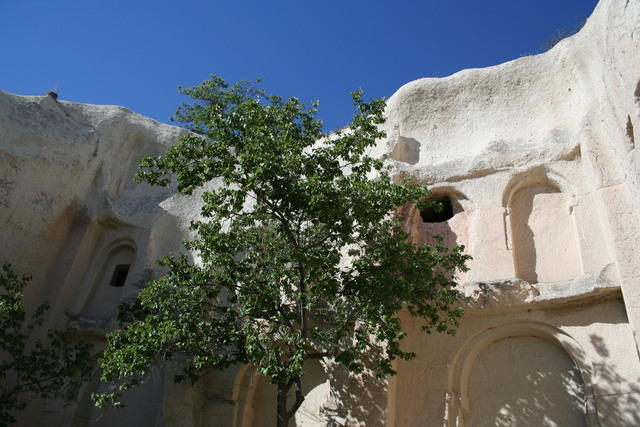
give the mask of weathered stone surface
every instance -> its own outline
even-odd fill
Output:
[[[640,130],[640,0],[602,0],[582,30],[545,53],[484,69],[465,70],[443,79],[421,79],[404,85],[388,100],[386,137],[373,152],[393,165],[396,179],[409,176],[452,202],[453,217],[441,223],[425,223],[418,211],[407,205],[407,227],[415,244],[430,242],[435,234],[443,235],[447,244],[464,244],[473,258],[470,271],[461,277],[462,306],[468,311],[456,336],[424,336],[415,320],[402,318],[409,335],[405,346],[418,354],[415,361],[397,363],[398,376],[381,385],[365,375],[351,378],[327,362],[311,367],[307,380],[308,398],[296,420],[297,425],[364,425],[369,426],[556,425],[640,426],[640,361],[637,348],[640,335],[640,209],[639,155],[635,146]],[[155,260],[169,252],[179,251],[190,221],[199,215],[198,197],[183,197],[174,192],[131,183],[139,157],[161,153],[185,131],[156,122],[121,107],[86,105],[39,96],[19,96],[0,91],[0,220],[3,239],[0,258],[35,276],[27,298],[31,303],[45,299],[53,303],[48,326],[72,324],[84,330],[87,338],[99,341],[112,324],[112,307],[135,294],[143,281],[154,275]],[[34,404],[21,421],[23,425],[70,425],[263,426],[272,424],[271,388],[247,367],[213,374],[194,387],[172,385],[160,371],[139,392],[131,394],[129,410],[100,416],[87,401],[93,383],[69,409],[48,401]],[[104,293],[115,265],[132,263],[124,287]]]

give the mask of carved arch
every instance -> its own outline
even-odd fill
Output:
[[[452,202],[454,210],[454,215],[460,212],[467,211],[471,209],[473,202],[468,196],[453,186],[449,185],[435,185],[429,187],[430,198],[435,198],[443,196],[449,196]]]
[[[506,249],[512,251],[515,276],[531,283],[573,280],[582,273],[583,268],[579,245],[578,232],[574,209],[577,204],[576,189],[561,175],[543,166],[525,171],[513,177],[506,186],[502,196],[503,216]]]
[[[434,236],[439,236],[443,238],[443,242],[445,246],[450,247],[457,245],[469,246],[468,229],[468,212],[470,211],[472,203],[466,195],[450,185],[441,185],[428,188],[430,189],[429,199],[434,200],[446,196],[451,203],[452,215],[447,221],[425,222],[421,212],[417,209],[413,203],[408,203],[398,209],[398,214],[405,218],[404,226],[412,242],[417,245],[431,244],[435,243]]]
[[[237,370],[232,393],[232,400],[235,405],[233,427],[248,427],[268,425],[275,425],[276,416],[275,411],[276,388],[251,365],[244,365]],[[302,379],[302,384],[305,400],[294,416],[296,425],[308,425],[311,420],[317,421],[319,416],[328,422],[333,415],[326,412],[328,403],[330,413],[334,403],[329,396],[330,386],[330,379],[321,362],[316,360],[307,360],[305,364],[305,374]]]
[[[258,383],[260,379],[254,368],[248,365],[242,365],[239,369],[236,375],[232,395],[232,399],[235,403],[234,420],[234,427],[251,427],[253,419],[253,403]]]
[[[89,274],[85,281],[85,291],[78,304],[78,311],[81,316],[91,318],[96,317],[93,308],[97,303],[95,300],[105,298],[100,294],[101,288],[110,278],[113,273],[110,262],[121,253],[127,252],[122,257],[130,265],[129,272],[133,271],[135,265],[137,250],[137,246],[133,240],[125,237],[111,240],[101,247],[93,258]],[[113,304],[117,307],[122,292],[122,288],[114,290],[113,294],[104,299],[100,304]],[[127,278],[127,282],[130,282],[130,278]]]
[[[575,186],[568,181],[564,176],[544,166],[539,166],[519,173],[512,177],[503,191],[502,200],[502,207],[508,210],[509,203],[517,192],[523,188],[530,186],[541,185],[548,185],[556,188],[561,192],[569,196],[570,200],[570,206],[574,207],[577,203],[577,194]]]
[[[549,341],[559,346],[573,361],[579,370],[584,387],[585,396],[587,425],[591,427],[600,427],[595,406],[594,385],[595,381],[593,363],[589,356],[575,339],[565,332],[555,327],[539,322],[514,322],[491,327],[476,334],[465,343],[455,356],[450,367],[446,400],[445,427],[464,427],[464,418],[470,414],[469,387],[469,381],[475,361],[481,352],[492,344],[501,339],[515,337],[535,337]]]

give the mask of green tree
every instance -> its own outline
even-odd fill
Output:
[[[384,164],[366,153],[383,134],[379,127],[383,122],[384,100],[363,101],[361,92],[352,93],[356,112],[349,127],[331,134],[323,133],[321,120],[316,119],[317,103],[308,108],[295,98],[284,99],[268,94],[258,86],[245,81],[230,85],[216,76],[198,86],[180,90],[193,101],[180,107],[175,117],[192,131],[162,156],[143,158],[137,179],[165,187],[175,181],[180,192],[186,194],[202,189],[202,220],[191,223],[198,236],[185,245],[200,260],[194,265],[184,256],[170,256],[161,262],[168,272],[140,292],[137,303],[122,311],[128,326],[111,334],[101,362],[103,381],[112,383],[113,391],[96,397],[98,406],[118,401],[119,391],[135,386],[155,362],[181,354],[185,371],[174,380],[195,379],[207,369],[223,369],[238,363],[249,363],[277,386],[277,426],[286,426],[305,398],[301,383],[306,360],[329,358],[357,373],[365,369],[364,357],[376,350],[382,354],[373,367],[381,377],[393,373],[392,363],[395,358],[411,359],[414,355],[400,349],[404,334],[397,315],[403,309],[424,320],[424,331],[454,332],[461,310],[455,308],[455,271],[464,270],[467,257],[459,246],[450,250],[441,245],[416,247],[409,242],[395,208],[409,202],[424,205],[428,192],[423,186],[393,185]],[[296,396],[292,404],[286,400],[290,391]],[[215,179],[217,186],[205,185]]]
[[[64,332],[49,330],[43,339],[34,339],[37,329],[42,325],[45,312],[50,308],[47,302],[40,304],[30,317],[25,311],[23,300],[24,289],[30,278],[16,274],[8,264],[3,264],[0,273],[0,426],[16,422],[15,415],[26,407],[28,402],[34,397],[49,398],[72,398],[82,382],[89,379],[91,368],[91,345],[75,342],[69,335],[70,330]]]

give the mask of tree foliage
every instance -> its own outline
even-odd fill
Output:
[[[72,398],[82,382],[88,380],[90,374],[91,348],[89,344],[76,342],[68,336],[69,331],[62,332],[51,330],[47,331],[44,338],[33,340],[43,322],[44,315],[50,306],[46,302],[39,305],[31,316],[27,315],[23,302],[24,289],[31,278],[17,275],[8,264],[4,264],[0,271],[0,426],[15,422],[15,414],[24,409],[32,398]]]
[[[138,179],[158,186],[176,185],[184,195],[201,189],[203,219],[191,223],[198,236],[185,245],[197,258],[195,265],[185,256],[169,256],[161,262],[168,272],[140,292],[137,302],[121,311],[129,326],[110,334],[102,362],[102,380],[113,384],[114,392],[96,396],[99,405],[118,401],[118,391],[135,386],[154,363],[181,355],[185,369],[175,380],[195,379],[207,369],[223,369],[238,363],[249,363],[278,387],[278,425],[283,427],[304,400],[301,382],[306,360],[329,358],[357,373],[365,369],[364,359],[375,350],[382,354],[373,367],[381,377],[393,373],[392,360],[414,357],[399,345],[405,335],[397,315],[403,309],[424,320],[424,331],[453,332],[462,311],[456,308],[455,272],[464,270],[467,257],[459,246],[450,250],[441,245],[417,247],[409,242],[395,208],[406,203],[426,204],[427,188],[408,184],[394,185],[382,162],[368,155],[368,151],[383,134],[379,127],[383,122],[384,100],[364,101],[361,91],[352,94],[356,111],[349,127],[327,135],[316,117],[317,103],[308,108],[296,98],[282,99],[245,80],[230,86],[217,76],[198,86],[181,90],[193,101],[178,108],[176,119],[192,131],[160,157],[146,157],[141,163]],[[295,389],[296,401],[287,407],[287,394]]]

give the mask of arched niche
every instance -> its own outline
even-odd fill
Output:
[[[276,403],[277,391],[276,386],[270,383],[267,378],[260,375],[253,369],[247,366],[242,368],[237,376],[233,394],[233,400],[236,404],[236,409],[234,427],[270,427],[276,425]],[[326,374],[320,362],[316,361],[310,361],[305,364],[305,375],[302,381],[302,385],[305,399],[290,422],[290,426],[321,427],[328,425],[326,414],[327,406],[333,406],[330,394],[330,385]],[[295,398],[293,389],[289,397],[288,405],[291,406]]]
[[[593,365],[580,345],[571,337],[559,329],[537,322],[519,322],[496,326],[482,331],[470,339],[455,356],[450,368],[445,425],[449,427],[476,426],[518,426],[565,425],[599,427],[593,395]]]
[[[551,341],[533,336],[504,337],[488,346],[478,355],[469,379],[469,412],[464,423],[475,427],[544,426],[569,426],[578,427],[586,425],[586,415],[584,401],[584,386],[577,367],[573,361],[563,349]]]
[[[442,237],[445,246],[468,245],[468,218],[464,206],[469,201],[465,195],[451,187],[438,187],[430,189],[430,194],[428,200],[439,202],[443,209],[439,211],[432,209],[419,210],[412,204],[407,204],[401,207],[398,213],[405,218],[405,229],[409,233],[411,241],[416,245],[431,244],[435,243],[434,235]]]
[[[582,271],[576,226],[573,211],[575,204],[575,195],[571,188],[567,186],[561,178],[547,170],[538,168],[515,177],[506,188],[503,200],[506,215],[505,222],[508,245],[512,251],[515,273],[517,277],[532,283],[566,281],[576,279]]]
[[[136,249],[132,241],[126,240],[118,240],[107,246],[102,252],[99,260],[94,265],[95,270],[91,286],[91,291],[80,313],[84,317],[95,319],[107,319],[113,317],[117,312],[123,290],[131,280],[131,272],[134,266]]]

